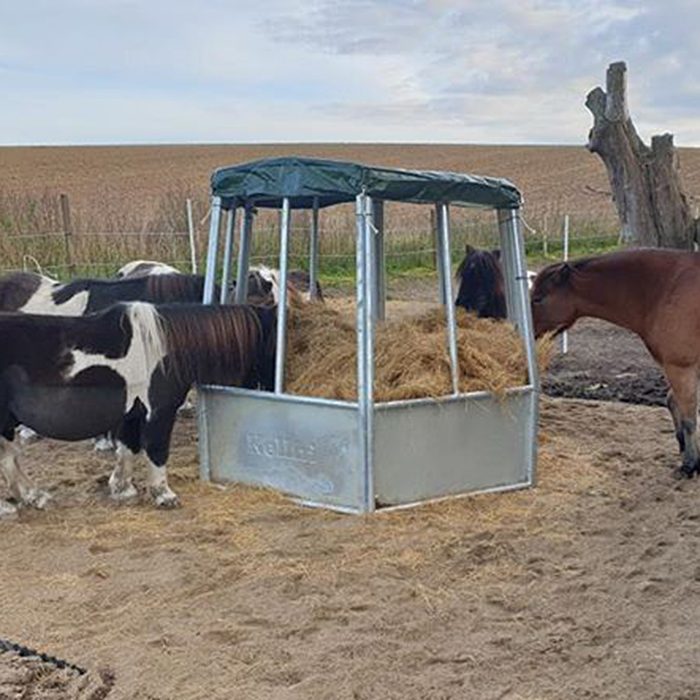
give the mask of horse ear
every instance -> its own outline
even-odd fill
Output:
[[[557,274],[556,279],[557,283],[562,285],[568,283],[570,279],[573,269],[571,265],[567,262],[563,262]]]
[[[492,252],[492,254],[496,260],[500,261],[501,257],[501,250],[499,249],[494,249],[490,252]]]
[[[472,246],[471,244],[467,243],[465,246],[465,254],[468,256],[473,254],[477,252],[477,249]]]

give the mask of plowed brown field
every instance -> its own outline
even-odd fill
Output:
[[[169,193],[186,191],[189,196],[206,197],[209,176],[216,167],[262,158],[291,154],[350,160],[390,166],[467,172],[508,178],[523,190],[528,210],[534,212],[550,207],[560,210],[566,207],[574,216],[612,214],[605,171],[601,161],[582,146],[523,146],[384,144],[265,144],[261,145],[200,145],[65,147],[0,147],[0,191],[37,196],[45,192],[67,192],[76,207],[127,204],[136,208],[147,207]],[[682,149],[680,155],[685,187],[692,197],[700,198],[700,149]]]

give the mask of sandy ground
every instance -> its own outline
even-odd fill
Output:
[[[27,510],[17,520],[0,524],[0,635],[115,677],[107,698],[475,698],[700,698],[700,652],[694,642],[700,622],[700,502],[697,482],[674,481],[675,445],[664,409],[609,403],[545,398],[543,404],[539,486],[535,489],[506,495],[476,497],[372,517],[344,516],[296,506],[266,491],[237,487],[222,489],[196,481],[196,422],[181,418],[175,436],[172,483],[185,502],[181,511],[159,512],[144,503],[115,507],[105,495],[110,458],[93,455],[84,444],[35,443],[28,448],[26,467],[55,495],[56,505],[43,512]],[[62,695],[34,694],[30,697],[82,697],[71,690]]]

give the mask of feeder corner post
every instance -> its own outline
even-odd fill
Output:
[[[374,323],[375,319],[374,300],[375,247],[373,239],[372,215],[373,211],[372,199],[364,192],[356,197],[356,218],[357,238],[356,247],[357,339],[358,410],[364,487],[362,511],[371,513],[376,509],[374,469]]]
[[[459,394],[459,363],[458,358],[455,307],[453,301],[454,296],[452,280],[450,215],[449,204],[440,204],[440,226],[439,237],[441,241],[439,267],[443,270],[440,276],[443,286],[443,297],[448,301],[445,305],[447,320],[448,348],[450,357],[451,377],[453,394]]]
[[[275,360],[275,383],[274,392],[278,395],[284,392],[284,378],[286,351],[286,327],[288,304],[288,268],[290,225],[290,201],[289,197],[284,197],[281,211],[280,232],[280,264],[279,287],[279,297],[277,307],[276,351]]]

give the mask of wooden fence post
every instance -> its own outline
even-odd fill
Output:
[[[60,194],[60,202],[62,215],[65,246],[67,268],[71,277],[75,276],[75,267],[73,251],[73,232],[69,197],[65,194]]]

